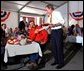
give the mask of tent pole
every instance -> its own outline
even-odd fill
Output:
[[[19,27],[20,17],[20,12],[18,12],[18,25]]]
[[[69,0],[67,3],[67,27],[69,27]]]

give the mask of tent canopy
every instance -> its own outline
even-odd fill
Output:
[[[44,10],[46,5],[48,4],[52,4],[54,7],[56,9],[61,6],[65,4],[66,3],[68,2],[66,1],[1,1],[1,9],[4,10],[10,11],[21,12],[31,13],[36,14],[42,15],[45,14],[45,10]]]

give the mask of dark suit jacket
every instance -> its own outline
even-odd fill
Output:
[[[25,24],[22,20],[19,24],[19,28],[20,30],[25,29]]]

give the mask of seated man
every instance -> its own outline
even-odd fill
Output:
[[[29,57],[29,64],[28,68],[33,69],[37,69],[38,67],[37,62],[39,58],[39,57],[38,53],[33,53],[35,54],[30,54]],[[26,45],[28,43],[32,42],[32,41],[28,39],[23,35],[21,36],[20,45]]]

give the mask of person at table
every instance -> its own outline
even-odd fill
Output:
[[[36,25],[35,25],[34,21],[30,21],[29,25],[30,23],[29,28],[29,38],[30,40],[38,42],[41,46],[42,51],[46,48],[44,47],[46,44],[48,40],[48,32],[44,29],[43,28],[40,24],[40,26]]]
[[[75,31],[74,32],[75,25],[71,25],[68,29],[68,33],[69,37],[70,35],[74,35]]]
[[[14,36],[14,33],[12,28],[9,28],[8,31],[8,37],[13,36]]]
[[[14,36],[17,37],[18,37],[19,33],[19,28],[17,27],[15,27],[14,32]]]
[[[79,24],[76,24],[74,28],[75,32],[74,30],[75,34],[77,34],[81,35],[81,26],[80,28]]]
[[[38,68],[38,64],[39,54],[38,53],[35,53],[31,54],[27,57],[29,57],[29,64],[28,62],[29,65],[28,67],[31,71],[31,69],[35,69],[34,70]],[[27,38],[23,33],[21,36],[20,45],[27,45],[28,41],[31,41],[28,39]]]
[[[30,40],[35,41],[39,43],[43,54],[43,58],[42,56],[40,63],[39,62],[39,67],[41,64],[41,67],[44,67],[46,62],[45,60],[46,60],[44,57],[44,52],[46,49],[46,44],[48,40],[48,33],[45,29],[45,27],[44,29],[41,25],[37,26],[39,25],[35,25],[34,21],[30,21],[29,24],[29,39],[32,39]]]
[[[48,38],[48,32],[44,29],[42,29],[42,26],[35,25],[34,21],[30,21],[29,24],[30,24],[29,27],[29,31],[28,29],[29,33],[29,39],[32,39],[30,40],[35,41],[41,44],[45,44],[47,42]]]

